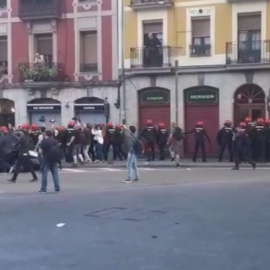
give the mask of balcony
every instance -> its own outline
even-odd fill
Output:
[[[155,9],[166,8],[171,8],[173,5],[173,0],[131,0],[131,2],[130,7],[134,10],[152,9],[155,8]]]
[[[163,46],[161,47],[149,47],[135,48],[131,48],[131,69],[154,69],[169,68],[172,66],[171,59],[171,47],[167,46]]]
[[[31,83],[34,82],[55,82],[64,81],[64,75],[65,75],[63,66],[61,64],[55,63],[44,63],[40,64],[28,63],[21,63],[20,62],[19,67],[21,82]]]
[[[193,57],[202,57],[211,56],[211,45],[209,44],[205,45],[190,45],[190,56]]]
[[[61,14],[61,1],[57,0],[20,0],[19,3],[19,16],[21,20],[31,20],[50,19],[55,19],[60,18]]]
[[[266,63],[270,63],[270,40],[262,40],[260,41],[243,41],[237,43],[233,43],[231,42],[226,44],[226,64],[230,65],[241,64],[251,64]]]

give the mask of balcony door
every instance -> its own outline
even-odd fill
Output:
[[[162,67],[163,65],[163,53],[164,55],[162,44],[163,46],[163,25],[162,21],[146,21],[144,22],[143,23],[143,47],[141,55],[142,57],[143,66],[146,67]]]
[[[261,61],[261,43],[262,45],[261,38],[261,14],[249,16],[243,16],[238,18],[238,59],[239,63],[257,63]]]
[[[53,60],[53,38],[52,34],[48,33],[50,34],[36,34],[34,38],[35,46],[35,54],[38,53],[44,56],[46,64],[49,66],[52,66]]]

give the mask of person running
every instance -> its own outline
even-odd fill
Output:
[[[9,180],[8,181],[12,183],[15,183],[20,172],[22,166],[25,168],[29,169],[30,173],[32,174],[33,178],[30,182],[33,182],[38,180],[38,178],[33,168],[33,166],[30,159],[29,151],[31,150],[30,135],[28,131],[23,129],[22,134],[17,144],[18,148],[18,159],[16,164],[15,167],[14,173],[11,179]]]
[[[127,167],[127,179],[122,182],[127,183],[131,183],[132,181],[133,170],[134,170],[135,176],[134,180],[133,181],[138,182],[140,179],[137,164],[137,155],[139,154],[140,150],[141,149],[142,149],[142,153],[144,153],[143,143],[141,142],[135,134],[136,132],[136,127],[134,126],[129,126],[129,132],[126,128],[125,130],[125,134],[128,138],[128,148]]]

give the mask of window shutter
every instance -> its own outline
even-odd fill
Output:
[[[97,33],[93,31],[91,32],[86,32],[82,34],[81,47],[82,50],[81,61],[86,64],[95,64],[98,62],[97,59],[98,48],[97,47]]]
[[[209,37],[210,35],[210,19],[202,19],[200,20],[193,20],[192,23],[192,37]]]
[[[238,19],[238,30],[241,31],[256,30],[260,30],[261,28],[261,15],[259,14],[255,15],[245,16],[239,16]]]

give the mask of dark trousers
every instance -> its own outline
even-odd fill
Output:
[[[224,152],[227,146],[227,148],[229,153],[229,157],[231,162],[233,161],[233,149],[232,142],[225,142],[221,144],[220,147],[219,160],[221,161],[223,158]]]
[[[69,145],[71,146],[67,146],[66,149],[66,162],[71,163],[73,162],[73,154],[72,156],[73,149],[73,145]]]
[[[90,146],[89,152],[91,157],[94,162],[95,160],[95,144],[93,141]]]
[[[33,177],[33,179],[37,179],[38,178],[33,168],[33,166],[30,160],[30,158],[31,157],[27,156],[20,155],[18,158],[17,162],[15,166],[14,173],[12,179],[14,181],[16,181],[18,174],[19,176],[21,166],[23,166],[29,170]]]
[[[146,145],[146,151],[147,159],[149,162],[152,158],[153,161],[155,158],[155,142],[151,142],[147,141],[145,147]]]
[[[257,161],[263,161],[264,163],[265,159],[265,141],[263,140],[256,140],[258,141],[254,141],[254,159]]]
[[[198,152],[200,148],[202,155],[202,160],[205,161],[206,161],[206,157],[205,142],[203,141],[197,141],[196,143],[195,141],[195,146],[193,158],[193,161],[196,161]]]
[[[105,159],[106,161],[108,157],[108,152],[109,152],[111,145],[113,149],[113,157],[115,161],[116,157],[116,156],[119,157],[119,155],[117,155],[117,151],[116,144],[115,142],[107,142],[106,144]],[[121,156],[120,155],[120,160],[121,160]]]
[[[120,159],[121,160],[126,159],[127,157],[125,153],[123,151],[122,146],[122,142],[116,142],[116,149],[117,155]]]
[[[160,156],[160,160],[165,160],[165,152],[166,142],[162,142],[158,144]]]
[[[255,164],[254,163],[250,156],[249,149],[247,146],[242,146],[240,145],[235,147],[234,155],[235,161],[235,167],[238,168],[239,168],[239,164],[241,163],[242,159],[247,162],[251,164]]]

